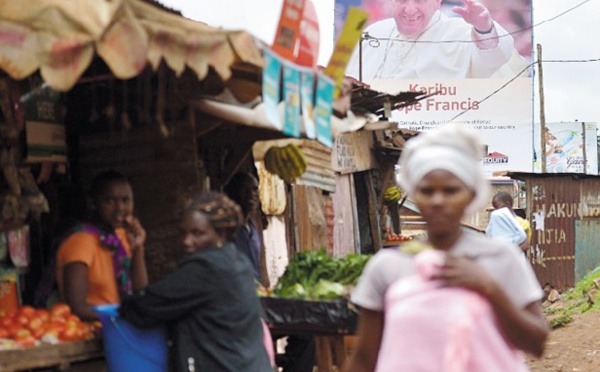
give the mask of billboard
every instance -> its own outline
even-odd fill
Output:
[[[487,146],[488,153],[483,159],[484,168],[490,176],[496,171],[507,170],[533,172],[533,106],[531,0],[482,0],[475,2],[428,0],[336,0],[336,22],[350,6],[358,6],[370,13],[369,22],[346,70],[346,74],[366,83],[374,89],[394,94],[404,91],[418,91],[431,95],[416,105],[392,112],[391,120],[397,122],[400,129],[424,131],[452,121],[462,123],[476,130]]]
[[[565,122],[561,123],[545,123],[545,142],[546,170],[547,173],[584,173],[589,174],[598,175],[597,126],[597,124],[588,122]],[[542,157],[541,144],[540,125],[536,125],[534,130],[535,140],[535,172],[541,172],[541,155]]]

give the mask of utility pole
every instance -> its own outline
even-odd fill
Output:
[[[541,159],[541,172],[546,174],[546,131],[544,99],[543,79],[542,56],[542,48],[541,44],[537,44],[537,57],[539,84],[540,108],[540,127],[541,149],[540,153]]]
[[[362,74],[363,67],[362,65],[362,61],[363,55],[362,57],[363,51],[362,44],[365,37],[365,33],[363,32],[358,42],[358,47],[359,57],[358,66],[359,72],[358,70],[359,77],[358,79],[360,83],[363,83]]]
[[[587,153],[586,144],[587,141],[586,136],[586,123],[582,121],[582,142],[583,162],[583,174],[587,174],[587,158],[586,151]]]

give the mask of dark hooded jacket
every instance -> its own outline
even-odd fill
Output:
[[[247,260],[231,242],[222,247],[199,251],[184,257],[177,269],[160,281],[149,286],[121,304],[120,315],[129,322],[139,327],[167,326],[170,349],[169,362],[171,371],[236,371],[272,371],[266,351],[262,342],[262,326],[260,322],[261,309],[251,268]]]

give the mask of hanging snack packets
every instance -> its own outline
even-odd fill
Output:
[[[11,260],[14,266],[18,268],[24,268],[28,267],[30,260],[29,233],[29,225],[25,225],[15,230],[12,230],[7,233],[8,246]]]

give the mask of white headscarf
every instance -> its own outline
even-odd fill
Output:
[[[475,133],[471,130],[456,124],[447,124],[436,129],[419,134],[418,136],[407,141],[399,160],[400,169],[396,172],[396,180],[399,186],[409,195],[413,194],[418,183],[430,172],[436,170],[445,170],[458,177],[461,181],[475,192],[475,197],[466,209],[465,214],[471,214],[487,204],[489,192],[489,184],[485,175],[480,159],[483,152],[483,146]]]

